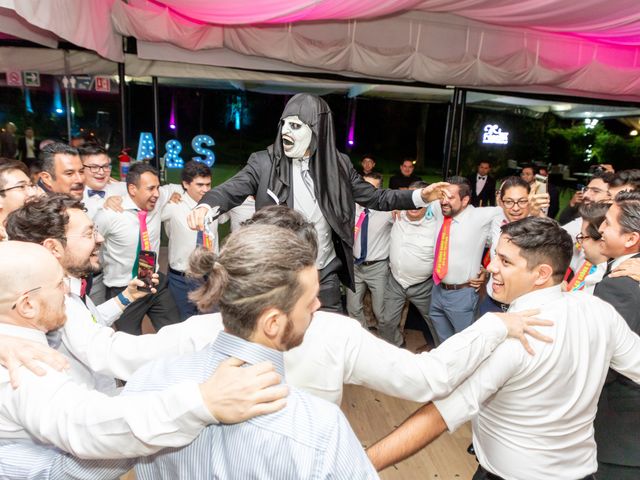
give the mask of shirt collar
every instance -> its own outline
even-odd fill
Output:
[[[128,194],[123,196],[122,208],[125,210],[133,210],[137,211],[140,210],[140,209],[131,198]]]
[[[469,204],[469,205],[462,210],[459,214],[452,218],[452,222],[459,223],[469,214],[467,213],[475,208],[474,206]]]
[[[0,323],[0,334],[5,335],[12,336],[34,341],[46,345],[48,345],[47,339],[45,333],[39,330],[33,328],[25,327],[2,323]]]
[[[82,280],[79,278],[70,276],[69,279],[69,292],[76,295],[80,296]]]
[[[629,254],[618,257],[614,259],[611,265],[611,269],[613,269],[617,267],[625,261],[637,255],[637,253],[631,253],[633,254]]]
[[[562,297],[561,284],[546,288],[532,291],[515,299],[510,305],[509,312],[520,311],[531,309],[538,309],[543,305],[554,301]]]
[[[266,361],[270,361],[274,366],[277,372],[284,381],[285,375],[283,353],[279,351],[251,342],[245,340],[225,332],[220,332],[215,341],[211,344],[211,348],[218,352],[228,356],[237,358],[251,365]]]

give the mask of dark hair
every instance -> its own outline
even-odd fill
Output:
[[[530,184],[518,176],[511,176],[504,179],[501,184],[499,192],[500,194],[500,199],[504,198],[504,194],[508,189],[516,187],[520,187],[525,188],[528,195],[530,192]]]
[[[599,229],[605,218],[607,212],[611,204],[602,202],[593,202],[588,204],[581,204],[579,208],[579,213],[582,219],[587,222],[587,232],[590,238],[594,240],[598,240],[602,239]]]
[[[9,240],[21,241],[40,244],[48,238],[58,239],[66,246],[66,231],[69,221],[68,209],[75,209],[84,210],[84,204],[68,195],[62,194],[53,194],[49,196],[30,199],[20,208],[9,214],[6,221],[6,230]]]
[[[487,158],[482,158],[484,159],[479,159],[476,163],[477,166],[484,163],[489,164],[487,165],[492,166],[492,160]]]
[[[616,174],[612,172],[606,171],[602,170],[604,171],[596,171],[593,175],[591,179],[591,180],[596,179],[596,178],[601,180],[609,185],[610,184],[615,181]]]
[[[208,249],[197,248],[190,257],[190,271],[198,275],[206,275],[206,282],[188,297],[197,304],[200,310],[206,311],[218,302],[225,328],[231,333],[245,339],[249,338],[256,326],[256,322],[261,313],[270,308],[277,308],[286,314],[290,313],[303,292],[298,276],[299,272],[315,265],[315,255],[309,243],[303,241],[292,231],[271,225],[253,225],[244,227],[229,235],[218,256]]]
[[[618,221],[621,227],[622,233],[631,233],[636,232],[640,233],[640,192],[634,191],[620,191],[615,197],[614,201],[620,210]]]
[[[528,217],[523,219],[503,225],[501,229],[501,233],[509,237],[509,241],[520,248],[520,254],[527,260],[527,268],[531,270],[544,262],[553,268],[553,279],[558,283],[562,280],[570,263],[573,251],[573,242],[569,234],[554,220],[547,217]]]
[[[242,222],[241,226],[260,225],[271,225],[287,229],[293,232],[303,241],[309,243],[313,250],[313,255],[317,256],[318,245],[317,242],[317,235],[314,224],[308,221],[305,216],[295,210],[284,205],[273,205],[257,210],[252,217]]]
[[[461,200],[465,197],[471,197],[471,189],[469,181],[465,177],[459,176],[452,176],[448,178],[445,181],[453,185],[457,185],[459,189],[459,196]]]
[[[375,163],[376,161],[373,155],[367,154],[362,157],[361,162],[368,158],[369,159],[373,161]]]
[[[428,185],[428,183],[424,181],[420,180],[418,181],[413,182],[407,187],[410,189],[419,189],[426,188]]]
[[[55,142],[47,145],[40,150],[40,163],[41,171],[47,172],[54,181],[56,179],[55,172],[55,155],[62,154],[76,156],[80,155],[77,149],[61,142]]]
[[[621,187],[626,185],[631,187],[632,190],[638,190],[640,186],[640,169],[630,169],[617,172],[614,178],[609,184],[610,187]]]
[[[378,181],[382,183],[383,179],[383,175],[381,173],[372,171],[373,172],[367,173],[362,175],[363,178],[370,178]]]
[[[204,177],[211,178],[211,169],[201,162],[191,160],[186,163],[181,173],[181,178],[182,182],[189,184],[197,177]]]
[[[413,157],[404,157],[400,163],[400,165],[402,165],[406,162],[408,161],[415,165],[414,162],[417,160]]]
[[[534,174],[535,174],[537,170],[535,166],[532,164],[525,164],[521,166],[521,172],[525,169],[531,169]]]
[[[0,190],[4,189],[6,185],[5,174],[14,171],[18,170],[23,172],[28,178],[30,175],[29,170],[27,166],[22,162],[17,160],[10,159],[0,158]],[[0,196],[4,197],[7,192],[0,192]]]
[[[107,150],[103,146],[96,143],[89,143],[85,144],[78,148],[79,153],[81,157],[87,156],[98,155],[108,155]]]
[[[126,178],[126,182],[127,186],[132,185],[139,186],[140,178],[144,173],[151,173],[157,177],[159,177],[158,171],[152,166],[146,163],[138,162],[131,165],[127,173]]]

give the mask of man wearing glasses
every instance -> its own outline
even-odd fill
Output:
[[[124,182],[111,182],[111,174],[112,164],[105,148],[99,145],[90,144],[79,148],[80,158],[84,167],[85,181],[85,186],[82,200],[90,218],[93,219],[98,210],[103,206],[105,199],[111,196],[121,196],[126,194],[126,188]]]
[[[100,247],[104,239],[96,230],[92,221],[85,212],[81,202],[66,195],[54,195],[29,202],[8,216],[6,229],[9,239],[44,245],[57,258],[69,280],[69,293],[66,303],[66,313],[68,317],[83,318],[87,321],[109,326],[118,319],[128,304],[149,294],[137,289],[144,284],[136,278],[132,279],[126,289],[117,296],[97,306],[93,302],[86,294],[86,277],[101,269],[99,255]],[[70,354],[65,344],[64,331],[50,335],[51,343],[60,345],[59,350],[70,358],[73,377],[90,387],[106,393],[115,393],[115,385],[114,378],[96,374]]]
[[[37,195],[42,193],[37,186],[33,185],[29,177],[27,167],[21,162],[14,160],[9,160],[0,164],[0,241],[6,239],[6,234],[4,228],[5,220],[10,213],[24,205],[27,198]]]

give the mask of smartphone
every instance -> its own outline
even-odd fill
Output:
[[[152,281],[153,275],[156,271],[157,255],[154,251],[141,250],[139,254],[139,261],[137,278],[146,284],[142,287],[139,286],[138,289],[144,291],[150,291],[153,285]]]
[[[537,194],[546,194],[547,192],[547,177],[544,176],[539,174],[535,174],[535,179],[538,185],[536,191]]]

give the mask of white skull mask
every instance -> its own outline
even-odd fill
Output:
[[[306,153],[310,146],[313,134],[311,128],[300,120],[298,116],[288,116],[283,119],[283,124],[281,130],[281,135],[284,153],[288,158],[302,158]]]

